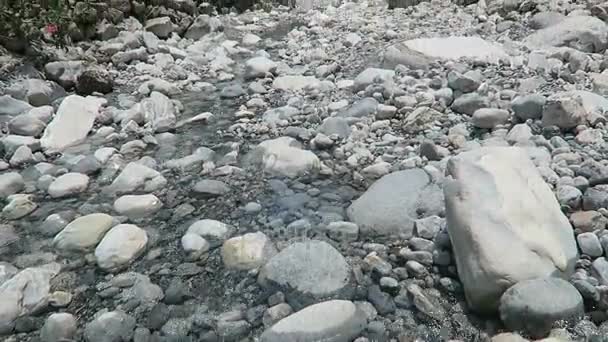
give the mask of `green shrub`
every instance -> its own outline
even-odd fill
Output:
[[[0,44],[4,45],[11,50],[21,52],[28,48],[39,48],[42,41],[44,41],[61,46],[65,45],[68,41],[67,31],[70,21],[70,9],[68,0],[0,0]]]

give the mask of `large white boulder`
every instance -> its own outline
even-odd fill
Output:
[[[50,150],[61,150],[84,140],[90,131],[101,108],[107,101],[106,99],[91,96],[83,97],[76,95],[71,95],[64,99],[59,107],[56,115],[46,128],[40,142],[43,149]]]
[[[569,16],[559,23],[537,31],[526,38],[524,43],[532,49],[551,47],[568,46],[586,52],[603,52],[608,46],[608,25],[598,18],[587,16]]]
[[[462,153],[450,159],[447,166],[447,174],[453,178],[444,180],[447,225],[452,244],[460,279],[464,286],[467,301],[474,310],[484,313],[496,312],[502,293],[518,281],[551,276],[567,276],[573,272],[577,254],[577,248],[572,229],[567,218],[562,212],[554,194],[542,178],[525,150],[517,147],[485,147]]]
[[[489,63],[496,64],[501,60],[508,60],[509,56],[500,44],[489,42],[479,37],[472,37],[453,36],[449,37],[418,38],[399,43],[389,47],[384,53],[384,67],[391,68],[398,64],[402,64],[414,68],[427,68],[433,60],[456,60],[462,58]]]

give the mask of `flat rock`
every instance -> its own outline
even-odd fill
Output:
[[[89,181],[89,177],[83,174],[79,173],[66,173],[53,181],[50,185],[48,189],[49,195],[53,198],[58,198],[70,196],[84,192],[87,189]]]
[[[354,81],[354,90],[357,91],[364,90],[368,86],[377,82],[383,84],[388,82],[392,82],[395,74],[394,70],[374,68],[367,68],[356,77]]]
[[[101,213],[94,213],[77,218],[71,222],[60,232],[56,235],[53,241],[55,248],[66,251],[72,251],[83,252],[93,249],[101,240],[106,233],[113,225],[113,218],[109,215]]]
[[[223,243],[221,253],[223,262],[226,268],[242,270],[249,270],[258,268],[262,266],[272,257],[278,253],[271,240],[262,232],[249,233],[229,239]]]
[[[162,208],[162,203],[154,194],[147,194],[143,195],[123,195],[114,202],[114,209],[120,214],[132,218],[138,218],[149,217]]]
[[[552,47],[568,46],[582,51],[591,53],[596,52],[600,53],[604,51],[608,45],[608,27],[603,21],[597,18],[589,16],[569,16],[560,22],[543,29],[541,29],[533,33],[524,40],[524,43],[532,49],[538,49]]]
[[[438,214],[443,212],[443,199],[440,187],[432,181],[428,174],[423,169],[413,169],[391,173],[384,176],[371,185],[367,191],[351,204],[347,210],[347,214],[350,220],[359,226],[361,234],[379,235],[383,236],[398,235],[408,238],[413,235],[414,223],[418,218]]]
[[[146,21],[145,26],[146,31],[154,33],[157,37],[162,38],[168,38],[175,29],[175,27],[171,21],[170,17],[159,17],[157,18],[150,19]]]
[[[322,299],[348,297],[351,277],[350,267],[340,252],[327,243],[322,241],[311,240],[306,242],[298,242],[291,245],[281,251],[273,257],[261,268],[258,281],[262,285],[268,287],[276,287],[286,293],[289,303],[295,308],[299,308]]]
[[[365,313],[361,310],[352,302],[343,300],[332,300],[309,306],[281,320],[265,331],[261,336],[260,342],[281,342],[288,341],[311,342],[319,341],[334,342],[350,342],[360,334],[367,324],[367,319]]]
[[[231,226],[219,221],[210,219],[204,219],[195,222],[191,225],[189,227],[186,234],[194,234],[200,236],[205,239],[210,243],[212,247],[216,247],[220,246],[230,237],[234,230],[235,229]]]
[[[462,58],[496,64],[501,60],[508,60],[509,57],[500,44],[489,42],[478,37],[471,37],[451,36],[453,37],[420,38],[409,40],[401,43],[408,49],[428,58],[447,60],[456,60]]]
[[[200,195],[209,196],[220,196],[230,192],[230,187],[225,183],[221,181],[209,179],[205,179],[196,183],[193,187],[193,192]]]
[[[102,106],[106,103],[106,99],[89,96],[85,98],[77,95],[70,95],[62,101],[60,106],[55,116],[46,128],[40,142],[43,148],[49,150],[61,150],[67,147],[83,141],[87,136],[92,127],[97,117]]]
[[[500,316],[506,327],[514,331],[520,331],[535,337],[543,337],[549,333],[554,324],[564,320],[572,323],[582,317],[584,312],[583,298],[576,288],[565,280],[558,278],[541,278],[522,281],[509,288],[502,296],[500,302]]]
[[[109,230],[104,237],[95,250],[95,256],[98,266],[103,270],[111,272],[118,270],[128,265],[136,259],[143,251],[148,241],[147,232],[132,224],[121,224]]]
[[[449,159],[446,174],[452,177],[444,182],[447,224],[461,281],[464,287],[467,300],[471,308],[479,312],[496,312],[502,294],[508,287],[520,281],[557,274],[570,275],[574,269],[574,264],[577,259],[577,247],[570,223],[562,212],[554,194],[542,178],[525,150],[517,147],[482,147]]]

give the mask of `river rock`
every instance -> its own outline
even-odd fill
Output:
[[[87,188],[89,183],[89,177],[83,174],[79,173],[71,172],[73,173],[67,173],[59,177],[52,182],[49,187],[48,190],[49,195],[53,198],[58,198],[71,196],[77,194],[84,192]]]
[[[581,124],[585,124],[587,119],[587,114],[585,109],[583,106],[583,101],[580,96],[576,96],[570,93],[559,93],[549,97],[549,98],[544,106],[542,116],[542,122],[543,126],[556,126],[563,129],[568,129],[573,128]]]
[[[447,174],[452,177],[444,182],[447,224],[460,277],[469,305],[478,312],[495,312],[498,307],[500,296],[510,286],[520,281],[557,274],[571,275],[577,256],[577,247],[570,224],[561,209],[552,191],[542,178],[525,150],[517,147],[483,147],[452,157],[448,163]]]
[[[150,19],[146,21],[145,26],[146,31],[152,32],[158,37],[162,39],[168,38],[171,33],[175,31],[175,25],[171,21],[170,17],[160,17],[156,18]]]
[[[99,315],[92,321],[85,326],[84,333],[84,337],[87,342],[109,342],[130,341],[133,335],[136,324],[136,319],[120,311],[109,311]]]
[[[313,76],[288,75],[278,77],[273,81],[272,86],[274,89],[286,91],[298,91],[306,88],[319,86],[320,81]]]
[[[388,82],[392,82],[395,74],[394,70],[373,68],[367,68],[356,77],[354,81],[354,90],[357,91],[363,90],[369,85],[377,83],[384,84]]]
[[[309,306],[281,320],[265,331],[260,338],[260,342],[275,342],[292,341],[311,342],[316,341],[339,342],[347,342],[351,341],[361,333],[367,324],[366,314],[361,310],[352,302],[343,300],[332,300]]]
[[[150,217],[162,208],[162,203],[154,194],[147,194],[145,195],[123,195],[114,202],[114,209],[120,214],[132,218],[139,218]]]
[[[571,47],[582,51],[591,53],[596,52],[601,53],[608,47],[608,28],[604,22],[598,18],[587,16],[568,16],[562,21],[556,24],[533,33],[525,39],[524,43],[534,49],[565,46]]]
[[[24,217],[28,215],[38,208],[38,206],[33,200],[35,196],[28,194],[15,194],[7,196],[6,200],[8,203],[3,207],[2,212],[3,217],[9,220],[16,220]]]
[[[55,62],[51,62],[45,65],[44,69],[46,75],[48,79],[56,82],[64,88],[67,89],[74,87],[80,74],[85,68],[85,61],[57,61]]]
[[[516,117],[523,121],[530,119],[536,120],[541,118],[543,113],[543,108],[546,102],[546,98],[542,95],[538,94],[530,94],[526,95],[518,96],[512,100],[511,107]]]
[[[32,106],[26,102],[16,99],[9,95],[2,95],[0,98],[0,114],[3,115],[15,116],[26,112],[32,109]]]
[[[351,273],[350,267],[340,252],[326,242],[313,240],[304,242],[297,242],[282,250],[268,261],[260,270],[258,282],[266,287],[277,288],[285,293],[291,306],[297,309],[322,299],[335,298],[344,298],[349,296]]]
[[[185,33],[184,37],[188,39],[196,40],[200,39],[207,34],[213,32],[223,31],[223,24],[218,18],[203,14],[204,15],[199,15]]]
[[[85,70],[78,76],[76,86],[76,90],[78,94],[83,95],[90,95],[95,92],[105,94],[110,93],[113,89],[113,81],[111,75],[107,70],[100,67],[92,67]]]
[[[19,173],[15,172],[9,172],[0,175],[0,197],[5,198],[9,196],[19,192],[24,189],[25,185],[24,179]]]
[[[165,186],[167,180],[157,171],[139,163],[133,162],[127,164],[123,170],[108,188],[106,188],[106,191],[113,194],[124,194],[140,190],[147,192],[151,192],[160,189]]]
[[[126,266],[135,260],[143,251],[147,243],[148,239],[147,232],[132,224],[121,224],[109,230],[104,237],[95,250],[95,256],[98,266],[103,270],[111,272],[118,270]]]
[[[318,170],[320,167],[320,160],[313,152],[301,149],[301,144],[296,140],[290,137],[282,137],[274,139],[263,141],[254,150],[249,156],[250,163],[261,165],[266,172],[283,175],[289,177],[293,177]]]
[[[26,113],[17,116],[10,120],[8,125],[10,133],[14,134],[30,136],[38,136],[45,130],[46,124],[33,115]]]
[[[414,223],[418,218],[443,213],[443,200],[440,187],[432,181],[429,175],[423,169],[412,169],[392,173],[382,177],[374,183],[363,195],[353,202],[347,210],[347,214],[350,220],[358,225],[362,234],[379,235],[383,236],[392,235],[399,235],[405,238],[413,236]]]
[[[250,233],[232,238],[224,242],[221,252],[222,257],[225,267],[233,269],[244,270],[249,270],[258,268],[262,266],[272,257],[278,253],[272,242],[264,233],[260,232]]]
[[[10,333],[14,326],[15,321],[18,317],[40,312],[47,307],[50,294],[50,282],[59,272],[60,268],[60,264],[50,264],[38,267],[27,268],[20,272],[0,286],[0,335]]]
[[[472,116],[472,121],[473,125],[479,128],[492,129],[499,125],[507,123],[510,117],[509,111],[503,109],[493,108],[482,108],[475,111]]]
[[[186,234],[193,234],[198,235],[209,241],[212,247],[217,247],[221,246],[224,242],[226,240],[233,234],[234,228],[231,226],[219,221],[208,219],[204,219],[195,222],[191,225],[189,227]]]
[[[85,98],[77,95],[70,95],[62,101],[60,106],[55,116],[46,128],[40,142],[43,148],[49,150],[61,150],[67,147],[82,141],[86,138],[94,123],[102,106],[106,103],[106,99],[89,96]]]
[[[500,317],[508,328],[515,331],[521,331],[537,338],[546,336],[556,322],[563,321],[577,321],[584,313],[583,298],[576,288],[565,280],[558,278],[541,278],[521,281],[509,288],[502,296],[500,300]]]
[[[55,248],[65,251],[72,251],[83,252],[93,249],[101,240],[106,233],[113,225],[113,218],[109,215],[101,213],[95,213],[77,218],[71,222],[60,232],[56,235],[53,241]]]
[[[67,340],[71,340],[74,338],[77,331],[77,320],[71,313],[61,313],[54,313],[49,316],[46,321],[40,332],[40,339],[44,342],[61,342]]]
[[[246,61],[245,66],[245,74],[246,78],[251,79],[260,77],[264,78],[267,74],[275,72],[278,65],[274,62],[268,58],[263,56],[257,56],[259,57],[254,57]]]
[[[175,108],[170,99],[165,95],[154,90],[150,95],[150,97],[145,99],[141,102],[141,108],[144,114],[144,118],[147,123],[153,130],[155,132],[159,133],[168,131],[174,128],[177,120]]]

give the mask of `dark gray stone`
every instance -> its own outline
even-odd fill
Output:
[[[509,329],[516,331],[522,331],[534,337],[544,337],[557,321],[577,321],[584,313],[583,298],[574,286],[560,278],[542,278],[522,281],[509,288],[501,297],[499,310],[501,319]]]

